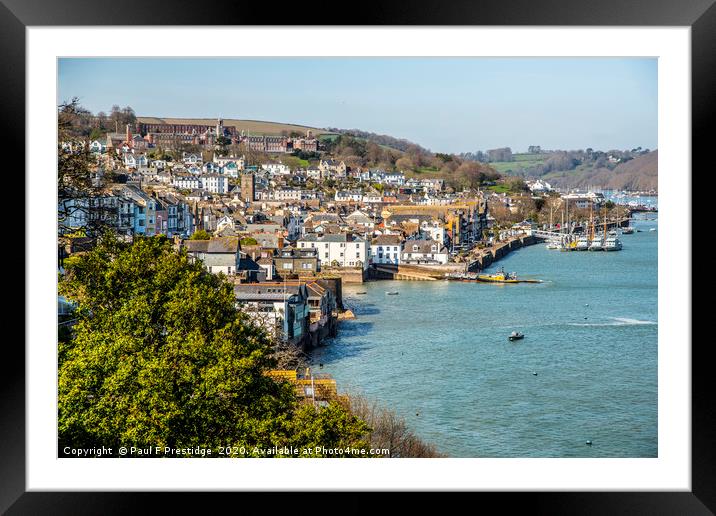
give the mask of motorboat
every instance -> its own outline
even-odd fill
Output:
[[[634,228],[631,226],[624,226],[626,227],[622,227],[622,234],[633,234],[634,232]]]
[[[611,236],[606,239],[604,246],[604,251],[617,251],[622,249],[622,244],[620,240],[615,236]]]
[[[588,249],[590,251],[599,251],[603,250],[603,242],[601,238],[595,238],[591,243]]]
[[[524,338],[524,334],[516,331],[513,331],[508,337],[508,338],[510,341],[519,340]]]
[[[397,295],[400,293],[397,291],[387,291],[386,294],[389,295]]]
[[[583,235],[578,238],[578,239],[576,243],[576,250],[581,251],[587,250],[589,247],[590,243],[589,239],[587,235]]]
[[[497,273],[493,274],[478,274],[476,278],[479,281],[488,282],[511,283],[518,283],[516,273],[506,273],[502,267]]]

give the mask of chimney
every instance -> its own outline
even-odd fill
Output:
[[[126,141],[128,144],[131,140],[130,125],[130,124],[126,124]]]

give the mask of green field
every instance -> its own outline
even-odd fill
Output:
[[[507,162],[492,162],[488,164],[496,170],[496,171],[503,174],[516,173],[526,168],[534,165],[543,164],[550,155],[544,154],[534,154],[525,153],[521,154],[513,154],[513,161]]]
[[[498,193],[506,193],[510,191],[509,187],[503,184],[499,184],[497,185],[488,186],[487,189],[488,190]]]

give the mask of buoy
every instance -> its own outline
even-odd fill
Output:
[[[536,372],[531,373],[536,376],[539,374]]]
[[[416,416],[419,416],[419,413],[416,412]]]
[[[590,446],[592,445],[592,441],[590,440],[588,440],[587,439],[586,444]]]
[[[589,318],[585,317],[584,316],[584,320],[587,320]]]

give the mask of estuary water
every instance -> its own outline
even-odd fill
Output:
[[[656,220],[633,220],[633,226],[642,231],[622,236],[622,252],[558,252],[539,244],[520,249],[494,264],[487,272],[504,267],[506,271],[544,280],[541,284],[494,285],[440,281],[431,282],[381,281],[344,287],[344,300],[358,318],[340,323],[338,336],[313,352],[313,368],[334,376],[341,391],[360,392],[397,412],[418,435],[452,457],[657,457],[657,241]],[[525,339],[511,342],[506,338],[514,330],[525,333]],[[387,291],[398,291],[400,295],[386,295]]]

